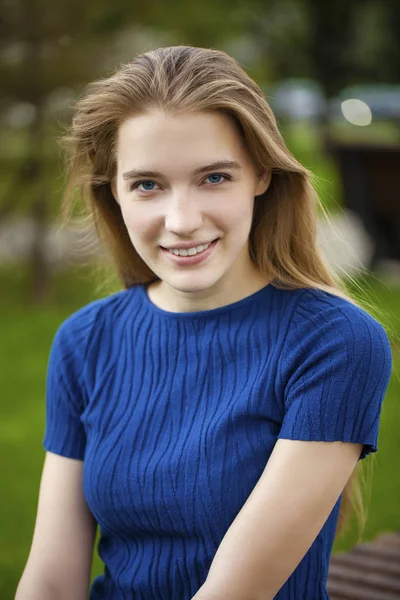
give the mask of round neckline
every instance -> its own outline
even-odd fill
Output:
[[[232,303],[211,309],[207,309],[199,311],[173,312],[161,308],[154,304],[150,299],[147,292],[147,284],[140,284],[133,286],[133,289],[137,289],[146,307],[152,312],[165,318],[176,319],[192,319],[212,317],[238,310],[255,302],[268,293],[274,288],[272,281],[259,290],[243,298]]]

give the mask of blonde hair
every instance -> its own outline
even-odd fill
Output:
[[[339,279],[331,272],[317,248],[316,233],[318,198],[313,186],[311,173],[297,161],[287,148],[280,133],[274,116],[261,90],[234,59],[222,51],[185,46],[176,46],[154,50],[137,56],[108,77],[91,83],[77,103],[71,129],[64,139],[69,149],[69,178],[63,205],[65,217],[71,213],[75,188],[81,189],[88,212],[101,238],[108,247],[124,287],[158,279],[136,252],[131,242],[118,205],[113,196],[111,184],[116,174],[116,142],[119,125],[128,117],[154,109],[170,112],[219,111],[232,116],[239,127],[249,153],[259,174],[270,168],[272,175],[269,189],[255,201],[254,216],[249,239],[250,254],[255,264],[279,287],[284,289],[317,288],[354,302],[346,293]],[[360,468],[363,461],[359,462],[344,490],[336,533],[348,525],[353,509],[358,519],[359,531],[364,529],[366,514],[360,484]]]

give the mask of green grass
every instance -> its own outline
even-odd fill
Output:
[[[0,505],[0,517],[2,542],[0,546],[0,598],[12,598],[29,552],[34,526],[40,477],[44,456],[42,445],[45,421],[44,400],[46,367],[50,345],[57,327],[69,314],[94,298],[94,281],[89,276],[87,270],[76,270],[55,276],[54,295],[47,305],[40,307],[30,307],[24,299],[26,295],[26,278],[22,269],[8,269],[0,268],[0,289],[7,291],[0,298],[0,358],[2,369],[2,397],[0,431],[0,453],[3,495]],[[380,442],[373,482],[371,507],[364,539],[370,539],[380,532],[400,529],[400,514],[398,510],[400,495],[400,479],[398,475],[397,458],[400,454],[400,405],[399,401],[400,389],[399,377],[395,374],[392,378],[382,412]],[[391,289],[375,279],[367,278],[362,282],[364,290],[367,285],[380,301],[381,307],[387,311],[387,318],[391,325],[395,368],[399,374],[400,360],[399,346],[400,328],[399,314],[400,300],[400,288]],[[335,544],[335,551],[349,548],[354,542],[354,528],[344,540]],[[101,561],[95,556],[92,573],[92,578],[101,572]]]

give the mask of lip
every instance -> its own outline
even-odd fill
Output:
[[[165,256],[173,263],[178,266],[187,266],[196,265],[200,263],[205,261],[212,253],[220,238],[216,238],[210,245],[207,249],[195,255],[189,256],[182,256],[176,255],[171,252],[163,247],[161,249]],[[188,246],[189,248],[194,246]]]
[[[189,242],[182,242],[178,244],[174,245],[161,245],[161,248],[169,250],[176,249],[187,249],[197,247],[197,246],[210,244],[218,239],[219,238],[213,238],[210,240],[209,238],[207,241]]]

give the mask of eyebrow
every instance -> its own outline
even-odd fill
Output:
[[[238,170],[242,168],[240,164],[235,161],[226,160],[222,161],[218,161],[198,168],[194,170],[192,174],[196,175],[200,174],[214,170],[225,169],[234,169]],[[162,173],[160,172],[148,170],[137,170],[133,169],[122,174],[122,178],[125,180],[141,177],[164,177]]]

